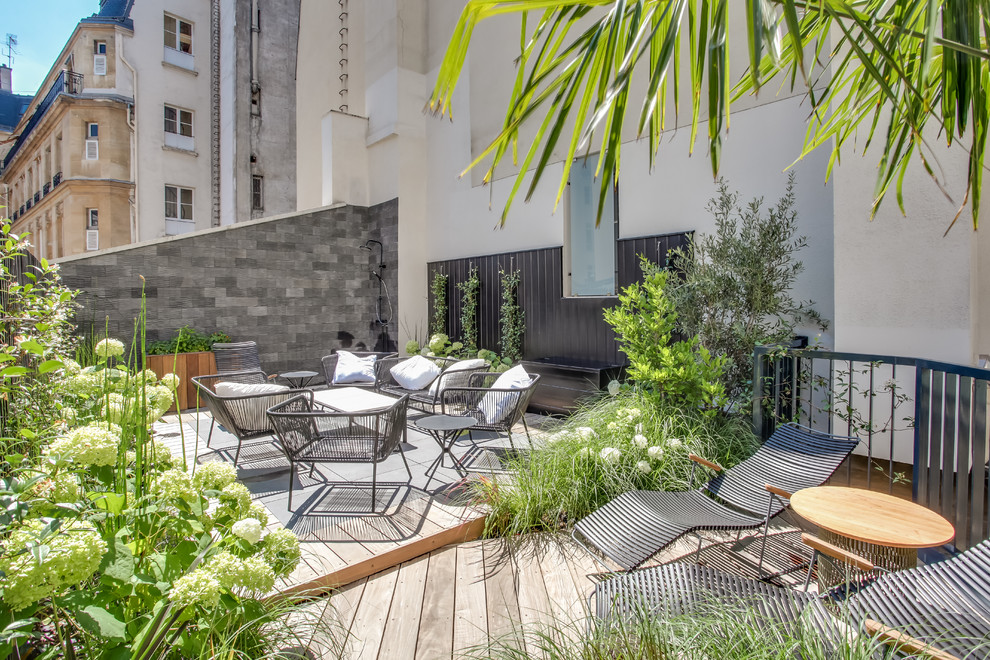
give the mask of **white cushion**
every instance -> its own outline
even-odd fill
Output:
[[[447,380],[447,376],[453,372],[479,369],[487,366],[487,361],[483,359],[478,358],[458,361],[446,368],[430,387],[429,393],[432,397],[436,397],[439,391],[445,387],[444,381]]]
[[[229,404],[228,408],[236,424],[244,431],[258,431],[271,429],[266,414],[267,409],[286,400],[290,395],[286,394],[281,396],[259,397]],[[237,397],[264,394],[276,394],[289,391],[289,388],[283,385],[268,383],[244,383],[228,381],[220,381],[215,384],[214,388],[217,395],[224,397]]]
[[[509,413],[513,403],[517,400],[515,396],[504,392],[487,393],[482,399],[479,407],[485,414],[485,422],[489,424],[499,423]],[[505,372],[492,384],[491,389],[522,389],[530,384],[531,378],[522,365],[518,365]]]
[[[375,383],[375,364],[377,356],[373,355],[365,357],[359,357],[347,351],[337,351],[338,358],[332,381],[333,384],[362,383]]]
[[[418,355],[403,361],[391,368],[390,372],[395,380],[402,388],[410,390],[421,390],[431,383],[441,373],[441,369],[430,360],[422,356]]]

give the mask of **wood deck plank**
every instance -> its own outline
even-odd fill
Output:
[[[368,579],[366,578],[355,582],[336,592],[329,598],[330,606],[324,615],[328,627],[336,628],[341,649],[352,650],[356,643],[352,629],[355,615],[362,598]],[[346,653],[342,655],[346,658]]]
[[[456,549],[454,625],[453,634],[453,649],[455,653],[470,648],[486,644],[488,640],[488,634],[486,597],[485,562],[481,543],[477,541],[460,544]]]
[[[420,626],[420,621],[429,563],[429,556],[425,555],[401,565],[388,617],[385,626],[382,643],[378,656],[381,660],[408,657],[410,650],[415,648]]]
[[[420,620],[419,634],[414,657],[418,660],[434,660],[451,657],[453,648],[454,592],[456,565],[456,547],[451,546],[432,552],[429,557],[429,564]]]
[[[376,660],[381,646],[385,625],[389,615],[389,605],[392,601],[399,570],[398,565],[386,570],[367,583],[359,605],[355,613],[351,630],[355,643],[355,658],[362,660]]]
[[[585,614],[581,596],[571,576],[568,567],[568,559],[555,538],[546,544],[540,566],[550,605],[549,612],[569,640],[575,640],[583,633]]]
[[[507,542],[501,539],[489,539],[482,543],[485,562],[486,584],[486,599],[489,635],[492,640],[496,642],[509,636],[514,632],[518,633],[521,620],[517,590],[515,560]]]
[[[550,621],[552,613],[550,601],[546,590],[541,568],[542,551],[538,548],[536,543],[526,543],[514,550],[518,568],[518,596],[520,617],[522,625],[527,633],[542,626]],[[536,655],[536,650],[527,645],[527,649],[532,657]]]

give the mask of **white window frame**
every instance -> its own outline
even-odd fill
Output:
[[[88,122],[87,125],[87,139],[98,139],[99,135],[99,124],[94,122]]]
[[[195,195],[194,189],[176,185],[166,184],[165,189],[164,203],[165,213],[166,235],[175,235],[185,233],[195,229],[194,205]],[[175,205],[170,216],[169,211],[169,190],[174,191],[175,201],[171,203]],[[188,217],[183,217],[183,207],[188,207]],[[184,193],[188,193],[188,202],[183,201]]]
[[[95,229],[88,229],[86,232],[86,251],[95,251],[99,250],[99,232]]]
[[[99,160],[99,142],[95,139],[87,139],[85,142],[85,147],[84,160]]]
[[[94,43],[94,54],[98,54],[107,55],[107,42],[103,40],[96,40]]]
[[[98,229],[98,209],[94,208],[88,208],[86,218],[86,229],[91,230]]]
[[[195,113],[192,111],[165,103],[163,111],[164,142],[167,147],[191,151],[195,150],[194,129]],[[188,122],[183,122],[183,114],[188,115]],[[174,118],[170,120],[168,116],[170,111],[174,114]],[[183,127],[188,127],[188,135],[183,133]],[[170,130],[169,126],[172,122],[174,130]]]
[[[175,15],[165,12],[163,22],[163,39],[165,47],[190,56],[194,56],[194,40],[195,36],[194,23]],[[188,42],[188,50],[183,50],[181,47],[184,41],[182,38],[182,25],[186,25],[189,27]],[[168,30],[168,20],[174,21],[175,25],[174,31]],[[169,35],[171,35],[171,43],[169,43]]]
[[[104,54],[94,54],[94,60],[93,71],[95,76],[107,76],[107,56]]]

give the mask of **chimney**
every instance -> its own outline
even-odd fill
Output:
[[[5,65],[0,65],[0,91],[12,93],[12,69]]]

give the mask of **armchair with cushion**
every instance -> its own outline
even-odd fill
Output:
[[[255,371],[262,372],[267,377],[262,370],[257,345],[253,340],[248,342],[214,343],[212,347],[216,362],[218,374],[248,371]]]
[[[531,438],[525,418],[525,413],[540,379],[539,375],[526,373],[521,366],[503,373],[472,373],[466,387],[446,387],[441,394],[442,414],[472,416],[480,421],[468,430],[506,432],[511,446],[516,448],[510,431],[517,422],[522,421],[527,437]]]
[[[321,361],[326,382],[329,387],[342,386],[376,387],[375,366],[379,360],[396,356],[396,352],[352,351],[335,350],[331,354],[323,357]]]
[[[448,388],[467,386],[471,375],[485,369],[489,363],[482,359],[460,360],[452,358],[428,358],[421,356],[413,356],[409,358],[396,357],[379,360],[376,364],[377,388],[381,393],[396,396],[409,396],[409,404],[427,413],[434,414],[441,412],[442,408],[441,392]]]
[[[294,390],[282,385],[269,383],[264,372],[257,370],[192,377],[200,398],[212,415],[212,420],[207,442],[209,447],[214,426],[218,423],[225,429],[237,437],[238,442],[234,460],[236,466],[243,441],[274,435],[274,430],[266,415],[267,409],[301,392],[310,392],[310,390]]]

